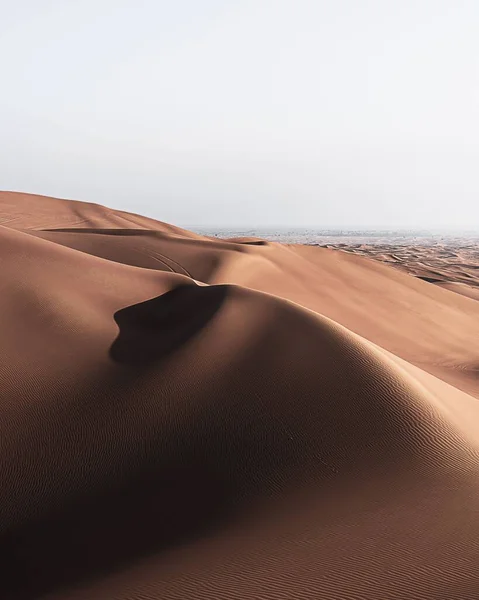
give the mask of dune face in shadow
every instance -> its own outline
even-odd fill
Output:
[[[139,473],[124,486],[101,494],[96,493],[6,533],[0,537],[0,554],[3,572],[0,587],[2,598],[32,600],[55,591],[61,593],[70,586],[83,584],[134,563],[151,555],[160,555],[163,550],[190,542],[218,528],[225,519],[229,508],[228,484],[199,456],[182,456],[181,462],[171,456],[167,465],[159,465],[148,473]]]
[[[479,301],[450,291],[472,279],[474,247],[465,254],[443,250],[448,264],[434,285],[418,277],[436,277],[437,264],[418,267],[415,278],[386,262],[402,262],[399,251],[375,261],[355,253],[308,246],[289,246],[252,239],[226,240],[206,238],[154,220],[92,204],[22,194],[0,193],[0,594],[1,600],[287,600],[478,599],[479,513]],[[447,272],[457,276],[452,283],[445,281]]]
[[[168,356],[202,330],[219,310],[227,295],[227,286],[206,287],[194,285],[182,285],[158,297],[120,310],[114,316],[120,331],[110,350],[110,355],[115,362],[137,366],[155,363]]]

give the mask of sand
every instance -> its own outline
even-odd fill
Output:
[[[419,246],[407,244],[391,244],[387,243],[375,244],[363,244],[340,248],[344,251],[377,259],[428,282],[475,299],[479,299],[479,237],[477,236],[454,238],[443,242],[439,241]],[[338,247],[329,243],[328,247],[340,249]]]
[[[14,193],[0,193],[0,416],[0,597],[7,599],[172,599],[477,600],[479,596],[479,301],[454,289],[459,286],[477,287],[450,275],[457,257],[435,257],[438,283],[425,282],[426,271],[409,274],[407,268],[355,253],[320,247],[288,246],[252,239],[221,240],[203,237],[157,221],[92,204]],[[464,259],[474,274],[473,247]]]

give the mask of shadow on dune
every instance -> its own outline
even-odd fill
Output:
[[[269,242],[268,242],[264,240],[255,240],[251,241],[248,241],[238,242],[245,245],[260,246],[266,246],[270,245]]]
[[[49,228],[41,229],[40,232],[57,233],[91,234],[101,235],[120,236],[127,236],[164,237],[168,235],[163,232],[154,230],[137,228],[127,228],[129,229],[121,228],[80,228]]]
[[[234,493],[231,480],[218,467],[214,459],[222,449],[194,443],[183,444],[180,450],[175,442],[160,439],[161,448],[153,447],[138,464],[122,464],[125,475],[113,474],[111,479],[123,482],[114,484],[105,481],[101,489],[89,489],[40,516],[12,528],[0,536],[0,563],[3,571],[0,580],[0,598],[7,600],[34,600],[46,594],[73,586],[80,586],[93,579],[104,576],[149,555],[156,554],[206,534],[220,526],[231,512]],[[121,310],[114,315],[120,331],[110,350],[113,361],[142,369],[146,366],[159,366],[163,360],[200,331],[217,312],[227,295],[227,286],[209,287],[185,285],[151,300]],[[127,432],[121,442],[128,444]]]
[[[228,238],[224,241],[226,241],[237,244],[247,246],[267,246],[271,245],[269,241],[260,239],[254,239],[234,238]]]
[[[3,535],[0,539],[0,558],[2,569],[0,596],[5,600],[34,600],[46,594],[72,586],[80,586],[98,577],[104,576],[143,557],[163,551],[206,534],[220,525],[230,511],[230,500],[234,495],[229,489],[229,485],[206,459],[192,453],[177,464],[171,463],[137,476],[123,486],[98,495],[91,494],[86,499],[58,509],[39,520],[33,521]]]
[[[160,296],[118,311],[114,316],[120,332],[110,350],[110,355],[114,362],[138,366],[156,362],[167,357],[199,332],[214,316],[226,299],[228,286],[200,286],[192,284],[180,286]]]

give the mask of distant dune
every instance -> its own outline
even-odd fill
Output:
[[[352,253],[377,259],[428,282],[471,298],[479,299],[479,236],[471,237],[464,236],[445,241],[439,240],[421,246],[383,242],[374,244],[356,244],[345,247],[329,243],[328,247],[341,249]]]
[[[442,274],[438,286],[425,281],[427,271],[412,273],[366,256],[327,248],[280,244],[249,238],[224,240],[204,237],[161,222],[93,204],[8,192],[0,193],[0,415],[0,599],[250,600],[477,600],[479,596],[479,301],[469,294],[456,293],[462,281],[447,276],[455,257],[433,267]]]

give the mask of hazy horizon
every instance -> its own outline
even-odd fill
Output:
[[[479,228],[448,229],[444,228],[397,228],[385,225],[369,227],[367,226],[341,225],[327,225],[297,226],[280,225],[260,226],[236,224],[232,226],[224,225],[203,225],[199,226],[192,224],[189,227],[194,231],[214,230],[219,230],[223,229],[232,231],[241,230],[268,231],[268,232],[276,230],[281,231],[286,231],[290,230],[299,231],[309,231],[354,232],[382,232],[391,231],[397,233],[424,233],[433,235],[450,234],[479,234]]]
[[[0,127],[2,132],[0,189],[83,200],[142,214],[184,227],[370,229],[472,231],[479,230],[479,145],[479,41],[479,4],[472,2],[393,0],[387,4],[379,0],[323,2],[319,0],[240,0],[232,4],[218,0],[168,2],[147,0],[140,5],[129,0],[86,0],[82,3],[21,0],[4,8],[0,28],[2,91],[0,98]]]

